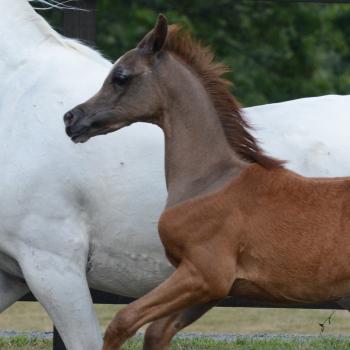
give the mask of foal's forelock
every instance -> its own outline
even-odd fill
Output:
[[[230,82],[221,77],[230,70],[223,64],[214,62],[214,55],[209,48],[203,46],[198,42],[192,39],[191,35],[185,32],[177,25],[169,26],[167,40],[164,49],[174,54],[191,67],[197,74],[212,100],[216,109],[226,136],[229,143],[234,150],[246,161],[260,164],[266,168],[273,168],[283,166],[284,162],[270,157],[264,154],[257,141],[250,132],[251,127],[242,115],[240,105],[232,95],[229,90]]]

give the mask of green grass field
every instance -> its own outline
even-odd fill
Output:
[[[331,324],[326,326],[324,333],[320,336],[320,325],[332,312],[327,310],[306,310],[272,309],[234,308],[215,308],[189,328],[185,332],[218,333],[225,333],[247,335],[259,333],[300,335],[304,334],[317,336],[312,339],[301,339],[290,340],[282,338],[265,340],[257,339],[249,339],[242,337],[235,341],[230,342],[216,341],[207,338],[193,339],[176,339],[171,350],[234,350],[337,350],[350,349],[350,337],[336,338],[337,335],[350,336],[350,313],[346,311],[337,311],[332,318]],[[52,323],[40,305],[36,303],[21,303],[16,304],[0,315],[0,330],[33,331],[52,331]],[[52,341],[30,340],[24,336],[7,339],[8,338],[0,338],[0,350],[52,350]],[[101,305],[95,305],[101,325],[101,330],[103,331],[116,311],[123,306]],[[123,349],[132,350],[142,349],[140,336],[127,344]]]
[[[320,334],[320,324],[330,315],[331,311],[325,310],[307,310],[273,309],[235,308],[215,308],[186,330],[188,332],[216,333],[251,334],[262,333],[307,334],[316,335]],[[29,330],[48,331],[52,330],[52,324],[46,313],[40,305],[36,303],[29,303],[19,302],[0,315],[0,330],[12,330],[25,331]],[[333,317],[331,325],[326,326],[325,335],[350,335],[350,313],[347,311],[337,311]],[[117,310],[123,306],[103,305],[95,305],[96,309],[103,331]]]
[[[240,338],[235,341],[217,341],[206,338],[184,339],[176,339],[173,343],[171,349],[176,350],[249,350],[345,350],[350,348],[350,340],[334,338],[328,338],[319,337],[318,339],[306,340],[290,340],[280,339],[258,340],[252,340],[244,338]],[[17,337],[10,340],[0,339],[0,350],[51,350],[52,346],[52,341],[30,340],[24,337]],[[125,350],[142,350],[142,340],[138,337],[130,341],[124,346]]]

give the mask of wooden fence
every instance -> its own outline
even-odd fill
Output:
[[[89,44],[94,44],[96,37],[96,14],[97,0],[81,0],[74,2],[74,6],[81,9],[87,10],[88,11],[65,10],[63,17],[63,34],[68,37],[78,39]]]
[[[81,11],[65,10],[63,18],[63,32],[65,36],[78,39],[90,44],[94,44],[96,37],[96,12],[97,0],[80,0],[75,2],[75,6],[89,11]],[[332,302],[321,304],[277,304],[239,298],[228,298],[217,305],[225,307],[248,307],[271,308],[291,308],[314,309],[343,309],[337,304]],[[125,304],[129,303],[134,299],[115,295],[95,290],[91,290],[93,302],[97,304]],[[258,2],[297,2],[342,3],[350,3],[350,0],[264,0],[250,0]],[[54,327],[54,337],[53,350],[67,350],[56,329]],[[36,301],[35,297],[30,293],[21,300],[31,302]]]

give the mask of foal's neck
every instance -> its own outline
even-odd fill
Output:
[[[168,192],[167,208],[182,201],[220,189],[226,183],[233,177],[238,175],[242,169],[246,167],[245,163],[239,159],[227,141],[223,128],[212,101],[199,79],[184,67],[179,69],[174,79],[168,87],[169,100],[168,107],[164,113],[163,128],[165,136],[165,167]],[[178,84],[178,88],[174,87]]]

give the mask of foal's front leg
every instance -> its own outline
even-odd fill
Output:
[[[195,267],[191,262],[182,262],[174,273],[164,282],[148,294],[136,301],[130,304],[116,315],[106,331],[103,350],[118,350],[126,340],[135,334],[138,329],[147,323],[195,305],[208,303],[210,301],[221,299],[227,295],[231,286],[231,281],[216,281],[208,279],[204,272]],[[223,287],[218,289],[218,284]]]

